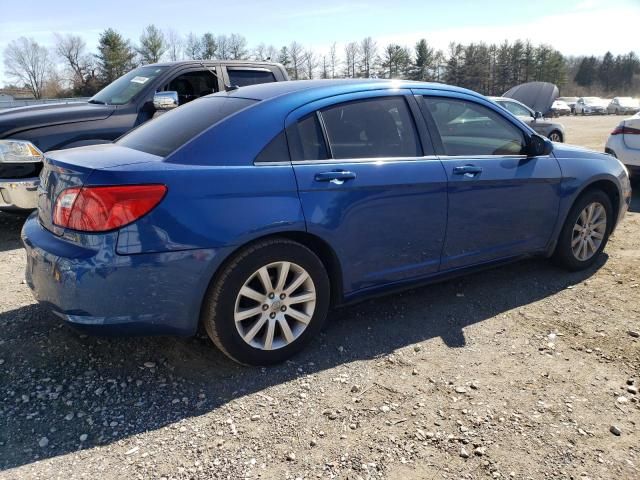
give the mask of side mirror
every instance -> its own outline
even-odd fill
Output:
[[[153,104],[156,111],[165,111],[173,109],[179,106],[178,92],[174,91],[156,92],[153,98]]]
[[[534,114],[534,118],[537,119],[541,119],[543,118],[543,114],[539,111],[536,111]]]
[[[553,143],[548,139],[539,135],[535,134],[530,137],[528,145],[528,150],[527,155],[530,157],[545,156],[551,154],[553,150]]]

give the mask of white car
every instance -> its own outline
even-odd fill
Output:
[[[640,100],[629,97],[616,97],[612,99],[607,108],[607,112],[610,114],[634,114],[640,111]]]
[[[606,143],[605,152],[617,157],[626,167],[632,177],[640,178],[640,112],[635,115],[622,121],[614,130],[610,135]]]
[[[576,103],[574,111],[576,115],[583,115],[606,114],[607,112],[607,103],[602,99],[598,97],[580,97]]]
[[[571,108],[565,101],[559,100],[555,100],[552,105],[551,111],[554,115],[559,116],[569,115],[573,112]]]

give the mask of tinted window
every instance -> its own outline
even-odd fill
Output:
[[[292,128],[291,143],[291,150],[292,160],[302,161],[303,160],[323,160],[328,158],[326,146],[321,127],[315,113],[302,119]]]
[[[500,115],[488,108],[478,104],[464,100],[426,97],[425,101],[428,109],[434,120],[440,135],[446,155],[459,156],[488,155],[518,155],[523,152],[525,145],[524,134],[514,125]]]
[[[397,157],[412,157],[421,156],[421,150],[411,114],[404,98],[400,97],[386,97],[346,103],[333,106],[322,111],[322,117],[325,124],[333,158],[339,159],[356,158]]]
[[[117,144],[163,157],[169,154],[197,135],[216,123],[236,112],[257,102],[249,99],[222,97],[206,97],[198,100],[168,112],[137,128],[117,141]]]
[[[231,85],[240,87],[257,84],[275,82],[275,78],[272,72],[269,71],[255,70],[228,69],[229,80]]]
[[[531,112],[524,107],[514,102],[507,101],[499,102],[499,104],[505,108],[514,115],[518,116],[527,117],[531,116]]]
[[[290,161],[289,151],[288,149],[287,140],[284,132],[281,132],[266,146],[256,158],[254,162],[263,163],[267,163]]]
[[[207,70],[202,71],[195,71],[182,74],[170,81],[163,89],[166,91],[175,91],[178,93],[179,105],[183,105],[197,98],[217,92],[217,81],[213,74]]]

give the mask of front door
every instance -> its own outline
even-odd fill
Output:
[[[442,255],[441,270],[448,270],[544,250],[548,244],[558,215],[561,171],[554,156],[529,157],[525,155],[526,137],[524,130],[494,107],[462,94],[456,98],[429,94],[422,97],[425,116],[448,179],[448,226]]]
[[[344,290],[346,294],[369,288],[421,277],[438,271],[446,224],[446,177],[440,161],[431,154],[431,144],[422,146],[428,136],[415,99],[400,89],[335,97],[315,104],[293,114],[288,121],[287,135],[291,146],[293,164],[308,231],[324,239],[334,249],[343,268]]]

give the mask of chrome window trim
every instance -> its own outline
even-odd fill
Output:
[[[382,157],[360,158],[331,159],[313,160],[284,161],[280,162],[253,162],[257,166],[279,166],[302,165],[325,164],[356,163],[381,163],[404,162],[429,161],[434,160],[466,160],[470,161],[488,159],[512,159],[545,158],[550,158],[550,155],[531,157],[524,155],[465,155],[461,156],[433,155],[418,157]]]

